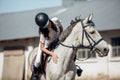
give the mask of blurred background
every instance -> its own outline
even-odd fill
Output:
[[[103,38],[108,42],[110,50],[108,56],[106,57],[101,58],[96,55],[97,54],[92,55],[90,59],[83,61],[76,61],[76,64],[80,66],[83,71],[81,76],[80,77],[76,76],[76,80],[120,80],[120,28],[120,0],[42,0],[44,1],[38,0],[0,0],[0,80],[26,80],[28,79],[27,70],[29,65],[28,64],[28,59],[30,54],[38,47],[39,37],[38,30],[38,26],[36,25],[34,20],[37,13],[39,12],[43,12],[47,13],[50,17],[51,18],[56,16],[60,19],[62,24],[65,30],[70,24],[71,20],[73,20],[76,16],[80,16],[82,19],[86,18],[89,14],[93,13],[93,20],[95,24],[95,28],[99,31]],[[77,54],[77,58],[82,59],[86,59],[88,56],[89,51],[86,49],[80,49]]]

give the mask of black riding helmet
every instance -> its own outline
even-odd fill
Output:
[[[45,13],[38,13],[35,18],[35,21],[38,26],[42,29],[46,28],[49,23],[49,18],[47,14]]]

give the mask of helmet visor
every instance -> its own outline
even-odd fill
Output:
[[[48,20],[45,26],[43,26],[43,29],[47,28],[49,24],[50,21]]]

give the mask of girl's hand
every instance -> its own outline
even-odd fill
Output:
[[[56,65],[58,61],[58,56],[54,53],[53,52],[52,56],[53,61]]]

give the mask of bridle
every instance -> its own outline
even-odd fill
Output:
[[[95,48],[95,46],[97,46],[104,39],[102,37],[98,41],[95,41],[88,33],[85,28],[89,26],[93,26],[94,27],[94,23],[91,20],[88,25],[84,26],[83,21],[80,20],[82,25],[83,31],[82,31],[82,44],[79,45],[79,46],[74,46],[73,44],[72,46],[66,45],[60,42],[61,45],[65,47],[68,47],[68,48],[73,48],[73,49],[80,49],[81,47],[82,49],[90,49],[91,52],[94,52],[95,50],[99,50],[99,49]],[[84,35],[85,35],[85,37],[87,38],[88,42],[89,42],[90,46],[86,47],[84,46],[83,41],[84,40]],[[91,43],[91,40],[93,43]],[[93,44],[94,43],[94,44]]]
[[[98,41],[94,41],[94,39],[87,33],[87,31],[85,30],[86,27],[88,27],[88,26],[93,26],[94,27],[94,23],[92,22],[85,26],[83,25],[83,21],[81,21],[82,27],[83,28],[83,32],[82,32],[82,45],[81,46],[83,46],[83,48],[85,48],[83,44],[83,40],[84,40],[84,34],[86,37],[90,45],[88,48],[90,49],[90,51],[94,51],[95,49],[99,50],[97,48],[94,47],[97,45],[104,39],[102,37]],[[91,41],[93,42],[94,44],[91,43]],[[90,40],[92,40],[90,41]],[[81,48],[81,47],[80,48]]]

